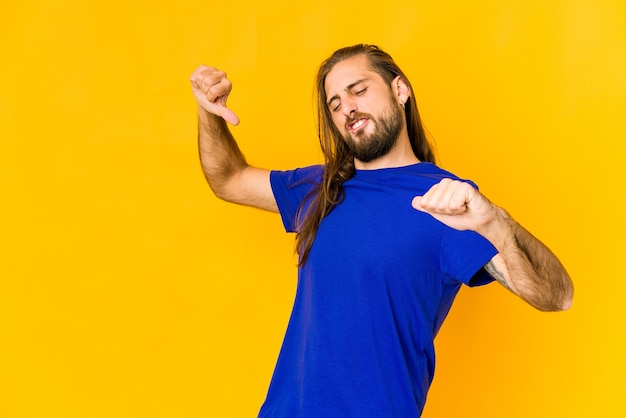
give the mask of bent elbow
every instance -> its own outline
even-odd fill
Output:
[[[210,187],[214,195],[219,199],[226,202],[231,203],[239,203],[236,195],[232,190],[227,187],[215,187],[210,184]]]
[[[216,197],[221,200],[229,202],[230,200],[228,192],[226,188],[224,187],[219,187],[210,181],[208,183],[211,190]]]
[[[573,303],[574,288],[573,283],[568,274],[563,278],[565,291],[563,292],[563,296],[561,299],[561,310],[563,311],[568,310],[572,307]]]
[[[240,185],[238,181],[241,173],[245,168],[245,165],[236,169],[232,168],[228,170],[225,169],[221,170],[213,170],[210,174],[209,170],[205,170],[205,177],[210,188],[216,197],[224,201],[237,204]]]
[[[568,310],[572,307],[573,303],[573,296],[574,290],[573,292],[573,287],[570,282],[570,286],[567,295],[563,299],[562,305],[562,309],[563,311]]]
[[[563,311],[569,310],[572,307],[573,303],[573,298],[574,297],[570,296],[566,298],[565,298],[563,302],[560,310]]]
[[[556,301],[551,302],[553,303],[542,305],[535,305],[535,308],[541,311],[546,312],[558,312],[565,311],[570,309],[572,305],[572,298],[566,298]]]
[[[552,295],[553,297],[546,299],[534,302],[528,301],[537,309],[544,312],[556,312],[569,310],[572,306],[573,302],[573,288],[569,287],[567,291],[562,293],[558,295]]]

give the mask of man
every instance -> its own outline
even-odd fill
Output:
[[[475,286],[488,283],[494,279],[538,309],[552,312],[570,307],[574,288],[565,270],[554,255],[504,211],[478,192],[475,186],[437,167],[419,118],[410,83],[388,54],[372,45],[357,45],[338,50],[322,64],[318,73],[318,130],[326,164],[284,172],[263,170],[247,164],[225,122],[237,125],[238,118],[225,104],[232,85],[223,72],[202,65],[191,76],[192,89],[199,106],[199,144],[202,167],[210,186],[219,198],[279,213],[288,232],[296,232],[299,266],[297,294],[288,328],[265,402],[259,417],[416,417],[421,414],[434,370],[434,339],[461,285]]]

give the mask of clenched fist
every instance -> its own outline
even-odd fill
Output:
[[[232,89],[232,84],[224,72],[212,67],[201,65],[192,73],[190,79],[194,96],[200,107],[209,113],[220,117],[233,125],[239,125],[239,119],[235,113],[226,107],[226,101]]]
[[[471,185],[465,182],[446,178],[434,186],[422,196],[415,197],[412,204],[415,209],[431,214],[435,218],[447,225],[458,230],[472,230],[481,233],[497,218],[498,212],[497,207]]]

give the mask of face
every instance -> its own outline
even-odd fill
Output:
[[[404,124],[401,107],[394,97],[391,87],[384,81],[380,75],[371,69],[366,56],[357,56],[337,63],[326,77],[325,86],[328,107],[332,116],[333,122],[346,144],[353,153],[356,159],[363,162],[369,162],[388,153],[395,145]]]

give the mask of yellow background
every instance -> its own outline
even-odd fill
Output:
[[[441,165],[476,181],[491,199],[506,208],[558,254],[576,282],[575,306],[567,313],[539,314],[497,285],[462,292],[438,339],[438,368],[424,417],[622,417],[626,415],[625,221],[626,135],[626,3],[620,0],[387,1],[196,1],[153,2],[56,0],[7,2],[0,13],[0,191],[0,417],[253,417],[264,398],[292,303],[296,275],[292,236],[284,234],[278,216],[217,201],[205,184],[197,161],[195,107],[187,77],[201,62],[225,69],[235,84],[229,104],[243,120],[234,131],[250,162],[263,167],[283,169],[319,162],[311,102],[314,73],[319,63],[336,48],[359,42],[376,43],[391,53],[411,78],[425,123],[436,142]]]

